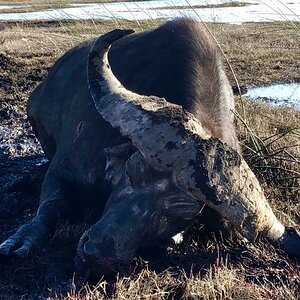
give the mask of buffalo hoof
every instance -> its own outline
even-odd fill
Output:
[[[27,224],[23,225],[18,229],[16,233],[4,241],[0,246],[0,255],[15,255],[22,258],[26,258],[31,250],[39,245],[46,235],[46,230],[44,230],[43,226],[34,222],[32,222]]]
[[[300,233],[296,230],[293,228],[286,228],[284,233],[279,242],[279,246],[285,253],[291,257],[299,257],[300,259]]]

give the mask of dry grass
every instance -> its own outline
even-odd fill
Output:
[[[67,295],[57,294],[54,299],[122,299],[292,299],[299,299],[300,281],[299,263],[282,256],[269,245],[260,244],[256,247],[229,239],[211,239],[205,242],[191,234],[189,243],[169,250],[165,260],[154,265],[143,261],[144,267],[134,269],[130,275],[111,281],[101,280],[97,285],[72,286]],[[242,109],[241,102],[237,97],[237,111],[244,118],[237,121],[239,135],[247,161],[252,165],[264,188],[267,196],[277,215],[286,225],[300,224],[299,182],[300,164],[299,129],[300,112],[287,108],[275,108],[265,104],[245,101]],[[157,24],[143,21],[139,24],[117,20],[103,22],[97,21],[14,23],[3,23],[5,28],[1,33],[0,42],[1,78],[9,82],[8,89],[0,89],[0,109],[7,110],[7,106],[19,116],[14,122],[20,126],[24,124],[25,112],[24,108],[28,94],[45,76],[52,63],[68,49],[82,41],[93,37],[117,27],[125,28],[144,29]],[[273,24],[246,24],[242,26],[209,24],[209,28],[219,42],[231,65],[241,85],[245,86],[279,82],[300,81],[299,36],[291,23],[275,23]],[[68,227],[67,231],[61,228],[57,232],[54,239],[64,242],[72,229]],[[41,289],[52,288],[48,283],[40,283],[38,277],[34,284]],[[19,283],[4,281],[2,286],[13,286]],[[27,265],[22,279],[26,281],[26,273],[33,267]],[[231,84],[235,84],[232,74],[228,71]],[[33,75],[38,77],[31,79]]]
[[[60,4],[49,5],[47,4],[45,5],[39,4],[35,5],[34,5],[23,7],[18,7],[7,9],[1,9],[0,12],[1,14],[10,13],[20,13],[37,12],[47,10],[60,9],[69,7],[69,5],[68,4],[64,5]]]
[[[234,1],[229,1],[231,2],[225,2],[217,4],[209,4],[209,3],[202,5],[180,5],[176,6],[174,5],[170,6],[166,6],[153,8],[154,9],[161,9],[159,10],[166,9],[171,9],[169,8],[176,9],[193,8],[193,9],[202,8],[214,8],[233,7],[241,7],[251,5],[251,3]]]
[[[248,86],[259,85],[274,82],[287,82],[300,81],[300,62],[298,58],[300,54],[299,43],[299,34],[295,27],[300,28],[299,23],[288,23],[248,24],[237,26],[226,24],[208,24],[209,28],[219,43],[235,72],[240,84]],[[1,32],[0,44],[2,41],[2,49],[9,52],[28,51],[28,44],[33,52],[35,47],[43,46],[43,52],[49,49],[54,49],[62,53],[69,47],[89,38],[96,36],[112,28],[132,28],[136,30],[146,29],[157,25],[162,21],[156,20],[143,21],[139,23],[115,19],[108,21],[95,20],[91,21],[73,21],[41,22],[31,23],[23,22],[7,23],[3,22],[3,24],[11,24],[14,28],[15,34],[6,30]],[[17,44],[11,47],[13,42],[6,38],[12,33],[15,38],[23,36],[25,38],[30,37],[30,43],[21,43],[17,41]],[[234,84],[233,78],[229,73],[232,83]],[[32,31],[32,24],[36,25]],[[18,49],[21,45],[24,49]]]
[[[153,300],[174,299],[191,300],[189,299],[214,300],[262,300],[266,299],[287,300],[299,300],[298,288],[299,287],[296,276],[299,276],[299,272],[294,274],[294,280],[287,281],[282,279],[280,275],[277,278],[277,283],[275,284],[266,277],[263,277],[264,284],[260,285],[248,279],[247,270],[241,265],[233,267],[224,263],[217,263],[208,269],[202,270],[203,276],[199,273],[187,275],[183,270],[178,274],[173,273],[172,270],[166,270],[160,273],[156,273],[146,267],[136,274],[127,277],[119,278],[112,284],[104,280],[98,282],[95,286],[86,285],[77,291],[75,286],[63,299],[68,300],[98,300],[111,299],[115,300],[120,299],[138,299]],[[50,299],[56,300],[61,299],[61,295],[57,295]]]
[[[120,299],[141,299],[154,300],[171,299],[175,297],[175,299],[201,299],[205,300],[220,299],[241,299],[245,300],[258,299],[266,299],[264,295],[270,295],[268,289],[261,288],[256,285],[246,283],[244,277],[240,269],[233,269],[223,265],[213,267],[207,271],[206,276],[194,275],[188,276],[182,272],[176,279],[172,272],[167,270],[159,274],[145,268],[136,276],[121,278],[117,281],[114,287],[114,291],[112,295],[108,295],[107,291],[108,287],[108,283],[104,281],[100,282],[94,287],[87,285],[78,292],[75,289],[64,298],[70,300],[75,299],[90,300],[107,299],[108,296],[115,300]],[[60,299],[58,297],[53,299]]]
[[[119,2],[116,0],[97,0],[82,0],[84,1],[76,0],[20,0],[22,1],[14,0],[10,1],[4,0],[0,0],[0,6],[3,5],[19,5],[22,7],[16,7],[8,9],[0,9],[0,13],[20,13],[35,12],[47,10],[61,9],[70,7],[71,4],[77,4],[75,3],[81,4],[98,3]],[[133,0],[124,0],[126,1],[121,1],[124,2],[128,2]]]
[[[0,5],[39,5],[45,7],[61,6],[65,6],[69,4],[82,3],[88,3],[115,2],[119,2],[121,1],[113,0],[0,0]],[[128,1],[132,1],[130,0],[125,0],[125,2]],[[139,1],[143,1],[141,0],[136,0]]]
[[[84,1],[76,0],[38,0],[30,1],[26,0],[20,1],[16,0],[14,1],[0,0],[0,5],[21,5],[21,7],[16,7],[8,9],[1,9],[0,13],[23,13],[43,11],[46,10],[61,9],[70,7],[71,4],[78,3],[83,4],[92,3],[96,3],[122,2],[119,0],[99,0],[101,1],[93,0],[82,0]],[[236,1],[230,1],[232,2],[227,2],[216,4],[193,5],[193,9],[202,8],[211,8],[234,7],[240,7],[249,5],[252,3],[244,3]],[[177,6],[173,5],[171,6],[163,7],[159,7],[153,8],[153,10],[162,9],[179,9],[190,8],[190,5],[185,5]],[[134,0],[125,0],[124,2],[130,2]],[[140,1],[144,1],[142,0],[138,0],[134,2]]]
[[[267,104],[251,102],[245,102],[245,108],[248,124],[251,130],[245,130],[243,122],[237,121],[240,141],[244,146],[244,156],[262,183],[267,197],[278,217],[286,224],[290,226],[300,223],[300,202],[299,204],[300,195],[300,112],[289,108],[284,108],[278,109]],[[238,101],[238,109],[241,114],[241,106]]]

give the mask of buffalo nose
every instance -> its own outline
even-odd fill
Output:
[[[113,238],[107,235],[101,236],[92,234],[86,231],[80,240],[78,247],[78,255],[81,259],[84,264],[93,274],[98,275],[105,275],[110,274],[117,271],[120,261],[116,255],[115,242]]]
[[[100,250],[99,243],[95,243],[95,242],[91,236],[87,233],[86,232],[82,238],[81,238],[79,247],[79,251],[81,254],[82,258],[84,262],[87,260],[91,262],[92,260],[94,264],[95,263],[97,262],[97,257],[101,254],[99,250]]]
[[[95,245],[92,241],[89,236],[87,236],[84,238],[83,245],[83,255],[87,256],[91,256],[91,257],[96,254],[96,249]]]
[[[97,253],[96,252],[96,247],[88,232],[86,232],[81,238],[78,245],[77,249],[77,253],[78,255],[81,259],[83,263],[88,264],[94,264],[96,263],[96,259],[95,257]]]

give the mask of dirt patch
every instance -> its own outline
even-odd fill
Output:
[[[26,260],[0,257],[0,299],[35,299],[49,296],[58,298],[70,291],[74,300],[79,295],[92,295],[104,300],[108,295],[115,299],[145,297],[151,299],[182,298],[190,299],[199,295],[206,299],[226,298],[230,299],[239,295],[244,299],[295,299],[300,288],[299,260],[292,260],[282,256],[269,245],[261,244],[254,246],[238,242],[225,231],[211,234],[212,228],[220,228],[216,222],[217,216],[206,215],[203,211],[202,219],[187,235],[183,244],[179,246],[172,245],[165,250],[152,249],[143,254],[143,260],[137,259],[128,278],[123,278],[101,281],[95,290],[86,288],[79,292],[83,280],[74,276],[73,260],[78,240],[84,230],[88,226],[89,220],[72,225],[60,224],[54,236],[45,243],[43,248]],[[65,22],[3,23],[0,40],[0,234],[0,242],[32,217],[37,210],[40,189],[47,167],[47,163],[26,119],[26,102],[29,94],[46,76],[51,65],[66,50],[81,41],[117,27],[147,28],[152,25],[146,22],[139,25],[131,22],[99,22],[95,24],[87,22]],[[261,180],[267,196],[279,217],[288,225],[300,224],[299,201],[299,178],[296,174],[300,172],[299,124],[300,114],[291,109],[281,109],[246,101],[243,108],[237,98],[239,115],[245,114],[247,121],[260,144],[259,152],[252,151],[258,146],[242,122],[237,121],[240,139],[244,146],[245,157]],[[259,85],[271,82],[299,81],[299,37],[290,23],[248,24],[241,26],[209,24],[211,30],[219,42],[242,86]],[[228,72],[232,85],[236,84],[230,71]],[[285,134],[278,140],[278,134]]]

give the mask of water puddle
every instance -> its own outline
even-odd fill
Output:
[[[159,18],[168,19],[181,16],[193,17],[208,22],[215,22],[241,24],[245,22],[261,22],[284,21],[290,20],[299,21],[300,15],[300,0],[244,0],[234,1],[233,6],[223,4],[232,2],[232,0],[173,0],[159,1],[154,1],[118,2],[110,3],[74,4],[69,7],[60,9],[49,9],[37,12],[9,13],[0,13],[0,20],[47,20],[70,19],[125,19],[130,20],[155,19]],[[239,3],[243,4],[240,6],[236,5]]]
[[[262,99],[266,101],[275,105],[282,106],[288,106],[293,107],[300,110],[300,83],[291,83],[289,84],[277,84],[261,87],[249,88],[247,92],[244,96],[253,99]]]

